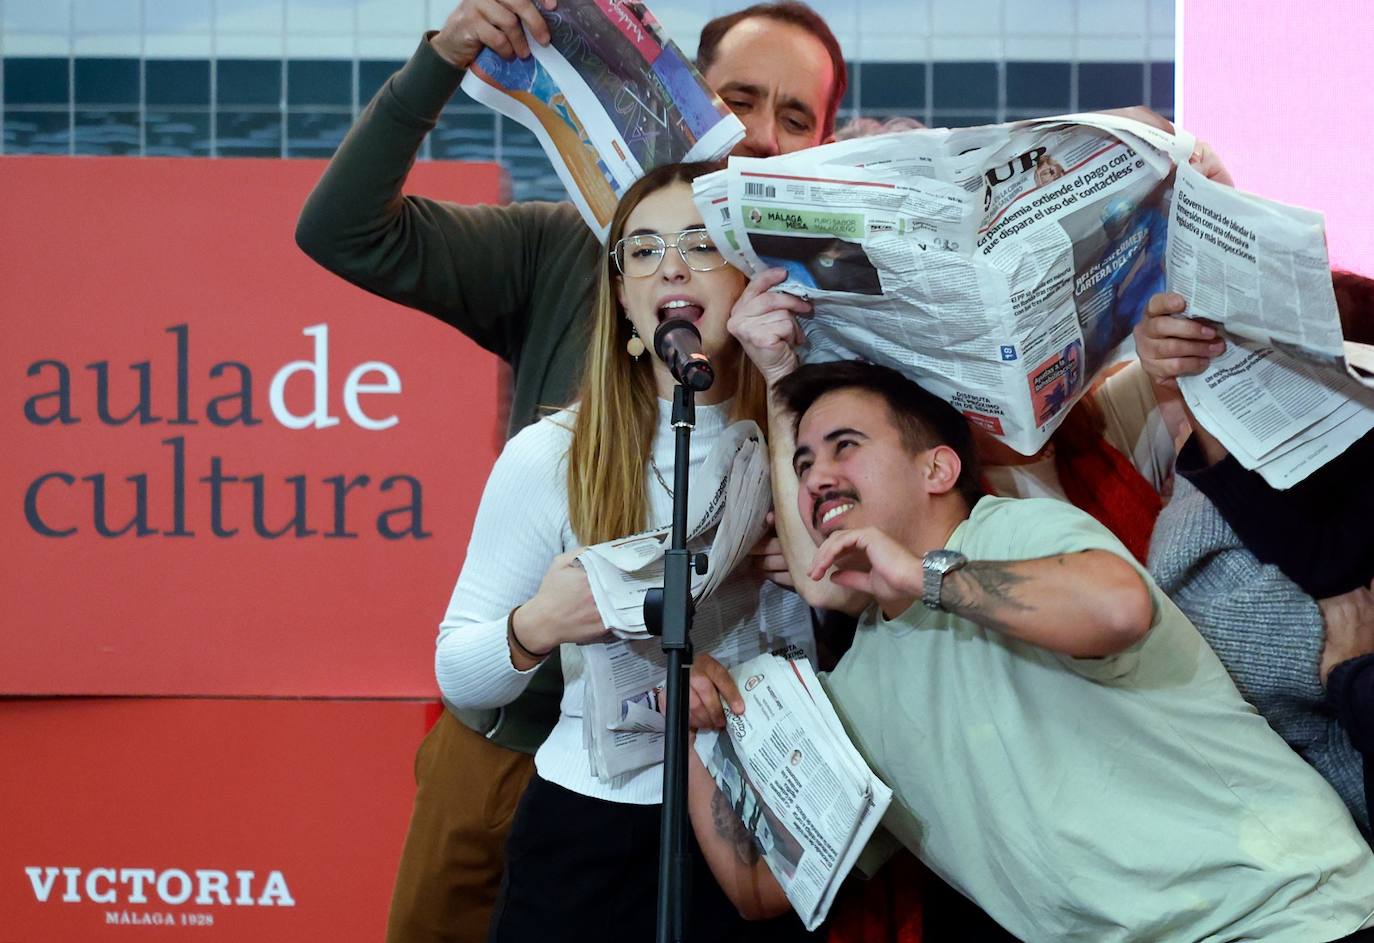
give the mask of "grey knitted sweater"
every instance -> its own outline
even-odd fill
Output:
[[[1326,703],[1317,672],[1325,635],[1319,606],[1275,566],[1259,563],[1205,496],[1181,476],[1176,479],[1173,497],[1158,518],[1150,547],[1149,568],[1156,581],[1198,628],[1230,673],[1242,695],[1267,719],[1276,732],[1335,788],[1364,832],[1370,834],[1370,817],[1366,806],[1362,758]]]

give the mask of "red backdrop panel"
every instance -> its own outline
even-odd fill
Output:
[[[0,704],[0,921],[0,943],[120,940],[381,940],[390,892],[413,794],[412,757],[429,717],[426,705],[410,702],[77,699]]]
[[[433,694],[432,641],[467,544],[472,516],[497,446],[496,359],[428,316],[382,301],[323,271],[293,245],[294,218],[324,164],[314,161],[39,158],[0,158],[0,296],[5,332],[1,462],[0,693],[409,697]],[[410,181],[415,190],[464,203],[497,199],[501,173],[495,165],[420,165]],[[313,418],[320,422],[292,429],[293,417]]]

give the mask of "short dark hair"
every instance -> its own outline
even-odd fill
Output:
[[[785,408],[793,414],[794,433],[806,411],[822,396],[840,390],[855,389],[878,395],[885,401],[905,447],[913,456],[939,445],[945,445],[953,449],[961,461],[961,471],[955,487],[971,508],[986,493],[981,482],[981,473],[969,423],[952,406],[893,369],[861,361],[850,360],[803,365],[776,385],[775,391]]]
[[[696,60],[697,69],[704,74],[715,61],[720,43],[729,30],[742,21],[755,18],[763,18],[795,26],[811,34],[823,44],[831,60],[833,78],[830,97],[822,122],[822,141],[834,135],[837,113],[847,87],[847,67],[839,42],[824,19],[807,5],[796,0],[783,0],[779,2],[758,3],[742,10],[710,20],[703,28],[700,35]]]

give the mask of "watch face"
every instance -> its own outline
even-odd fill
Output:
[[[923,573],[923,588],[922,601],[929,609],[940,609],[940,596],[944,575],[962,566],[967,562],[967,558],[958,551],[942,550],[928,551],[923,557],[922,563]]]
[[[946,550],[936,550],[925,553],[923,561],[925,568],[935,570],[943,573],[962,564],[966,559],[963,554],[956,551]]]

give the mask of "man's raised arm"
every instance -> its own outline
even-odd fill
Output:
[[[688,749],[688,811],[699,847],[719,885],[744,918],[751,920],[765,919],[784,913],[790,906],[781,887],[763,860],[750,833],[716,785],[694,749]],[[698,654],[691,669],[689,718],[692,729],[716,729],[725,737],[723,700],[735,714],[744,711],[743,699],[727,669],[710,656]]]
[[[735,305],[729,323],[730,330],[763,376],[768,389],[767,402],[768,438],[775,527],[795,590],[813,607],[858,615],[870,600],[827,581],[817,581],[809,576],[816,546],[801,519],[797,501],[799,485],[791,463],[795,448],[794,417],[785,410],[773,389],[776,383],[794,371],[799,363],[794,349],[805,341],[795,316],[810,313],[810,302],[771,289],[786,279],[785,269],[770,269],[754,277]]]
[[[458,328],[483,347],[510,361],[517,357],[530,328],[531,312],[542,294],[578,297],[585,286],[569,292],[568,280],[577,272],[586,280],[596,271],[597,242],[571,204],[519,204],[505,207],[465,206],[402,194],[402,189],[424,138],[461,82],[464,73],[443,41],[456,19],[472,6],[533,7],[528,0],[509,0],[506,6],[491,0],[465,0],[440,33],[427,36],[405,66],[385,83],[342,142],[304,206],[297,225],[296,240],[301,249],[328,270],[382,297],[427,312]]]
[[[1009,561],[973,561],[944,575],[939,597],[939,608],[1038,647],[1079,658],[1105,657],[1131,647],[1149,631],[1154,608],[1143,577],[1123,558],[1107,550],[1095,549],[1025,560]],[[818,549],[810,576],[820,580],[833,565],[836,569],[829,579],[842,586],[872,595],[891,619],[921,600],[924,582],[921,559],[874,526],[833,533]]]

